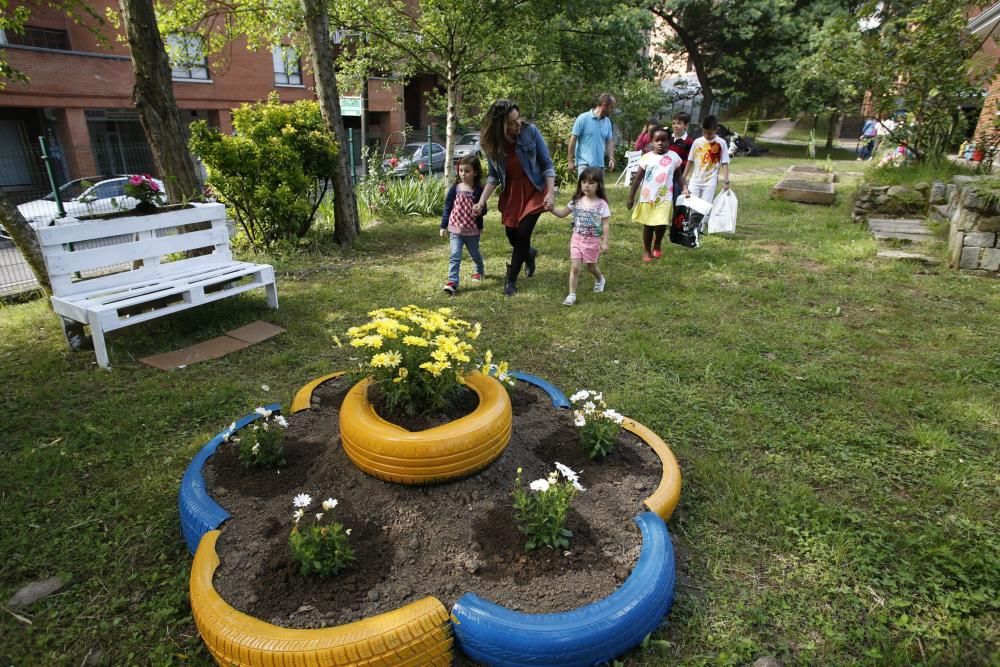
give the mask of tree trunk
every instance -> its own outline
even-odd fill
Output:
[[[698,48],[697,42],[692,35],[682,28],[673,14],[662,8],[654,8],[652,11],[666,22],[680,39],[692,62],[701,87],[703,100],[700,108],[698,121],[701,121],[710,114],[715,97],[704,61]]]
[[[28,263],[38,282],[47,295],[52,293],[40,246],[35,231],[6,195],[0,190],[0,224],[4,227],[23,256]]]
[[[332,174],[334,214],[334,232],[337,242],[343,247],[349,246],[360,233],[357,205],[349,165],[347,151],[348,144],[339,107],[339,94],[334,66],[334,58],[330,40],[329,22],[327,5],[324,0],[301,0],[309,42],[318,100],[327,128],[334,136],[339,149]]]
[[[158,28],[152,0],[120,0],[120,7],[130,49],[135,77],[133,92],[133,104],[138,112],[146,137],[150,144],[156,165],[165,184],[169,200],[176,203],[201,196],[201,184],[187,145],[187,127],[181,120],[173,92],[170,64]]]
[[[449,65],[446,86],[447,103],[446,118],[446,147],[444,168],[444,176],[447,181],[454,172],[453,166],[455,149],[458,117],[457,112],[458,84]]]
[[[835,112],[831,112],[825,147],[826,150],[832,150],[834,146],[834,141],[836,137],[838,127],[840,118],[840,114]]]
[[[6,230],[28,263],[40,286],[46,295],[51,295],[52,291],[39,242],[35,231],[5,194],[0,190],[0,223]],[[75,350],[82,349],[87,341],[83,324],[61,317],[61,322],[65,336],[71,348]]]

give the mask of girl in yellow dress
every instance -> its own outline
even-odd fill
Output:
[[[643,224],[643,246],[642,261],[649,262],[654,258],[652,252],[654,233],[660,241],[672,220],[672,193],[674,185],[674,173],[681,167],[683,160],[674,152],[669,150],[670,142],[670,133],[664,127],[658,126],[651,131],[652,151],[644,154],[640,160],[637,173],[633,180],[627,202],[628,208],[633,209],[632,220]],[[678,185],[683,189],[685,185],[682,175]],[[638,205],[635,207],[637,190],[639,194]]]

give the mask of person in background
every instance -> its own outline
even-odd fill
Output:
[[[865,121],[860,139],[861,145],[857,159],[860,160],[870,160],[873,154],[875,145],[875,138],[877,134],[878,124],[876,120],[873,116],[869,116]]]
[[[669,150],[670,132],[665,128],[657,127],[652,131],[653,143],[653,151],[644,154],[640,160],[637,174],[633,180],[627,201],[628,208],[633,209],[632,220],[643,225],[643,241],[642,262],[651,262],[654,258],[652,251],[654,239],[657,246],[661,243],[667,227],[672,222],[674,174],[680,168],[682,161],[676,153]],[[680,185],[684,187],[683,176]]]
[[[596,107],[578,115],[574,123],[568,145],[568,168],[577,171],[578,176],[586,167],[594,167],[599,169],[603,177],[606,155],[608,159],[608,168],[613,170],[615,165],[612,123],[609,117],[616,107],[616,99],[609,93],[602,93],[598,98]]]
[[[651,117],[646,123],[642,131],[633,144],[633,150],[640,151],[644,153],[648,152],[652,150],[652,144],[650,134],[652,128],[659,125],[658,121]]]
[[[531,236],[541,213],[552,209],[554,199],[555,169],[545,142],[537,128],[521,119],[518,106],[510,100],[500,99],[491,105],[483,121],[480,146],[488,161],[487,181],[479,200],[473,210],[476,215],[482,215],[486,209],[487,201],[498,186],[502,188],[499,203],[502,223],[512,250],[511,259],[508,265],[504,293],[508,297],[517,294],[516,281],[523,265],[527,277],[535,273],[537,250],[531,247]]]
[[[682,166],[674,172],[673,203],[673,212],[674,218],[670,229],[672,243],[683,225],[684,215],[684,208],[677,209],[677,200],[682,191],[681,178],[685,171],[694,139],[688,133],[688,127],[692,118],[689,113],[681,111],[674,114],[671,121],[672,133],[670,141],[669,150],[675,152],[682,160]],[[662,254],[661,248],[662,234],[658,234],[653,245],[652,252],[653,258],[660,258]]]

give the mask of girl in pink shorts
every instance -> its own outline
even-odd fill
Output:
[[[601,253],[605,253],[609,250],[610,217],[611,213],[606,198],[601,171],[595,168],[586,168],[580,173],[576,190],[569,204],[564,207],[553,209],[552,213],[561,219],[573,213],[572,224],[573,231],[570,246],[571,269],[569,279],[569,293],[562,304],[570,306],[576,303],[576,290],[581,267],[585,265],[587,269],[595,278],[594,292],[604,292],[606,281],[598,266],[598,261]]]

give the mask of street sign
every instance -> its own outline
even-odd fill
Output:
[[[360,117],[362,114],[362,101],[361,97],[341,97],[340,100],[341,116],[347,116]]]

